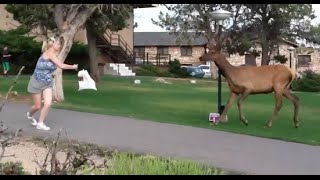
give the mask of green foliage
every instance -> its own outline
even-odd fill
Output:
[[[169,64],[169,69],[168,71],[164,71],[158,70],[160,69],[153,65],[144,65],[140,68],[136,70],[136,74],[140,76],[150,76],[169,77],[179,77],[181,78],[186,77],[190,77],[190,76],[186,69],[182,68],[180,63],[179,60],[175,59],[172,62],[170,59]]]
[[[143,65],[142,67],[136,70],[136,74],[140,76],[151,76],[166,77],[170,77],[174,76],[170,73],[161,71],[156,66],[152,65]]]
[[[169,64],[169,72],[175,75],[173,76],[176,77],[182,77],[180,78],[186,77],[190,77],[190,75],[185,68],[181,68],[181,64],[179,60],[178,59],[174,59],[172,62],[170,59]]]
[[[25,71],[24,69],[23,73],[28,73],[32,72],[36,62],[41,52],[41,44],[35,41],[34,37],[30,37],[26,36],[25,37],[26,29],[21,28],[17,28],[17,29],[6,31],[0,31],[0,46],[1,50],[2,50],[4,46],[8,46],[10,52],[12,56],[11,61],[12,65],[12,69],[8,72],[11,73],[16,74],[21,67],[25,65]]]
[[[9,50],[12,55],[11,62],[11,69],[8,74],[17,74],[18,70],[23,66],[25,66],[23,73],[28,74],[33,73],[37,61],[41,54],[41,49],[42,43],[34,40],[34,37],[29,37],[24,34],[28,31],[20,26],[19,28],[7,31],[0,31],[0,45],[1,51],[4,46],[8,46]],[[87,45],[75,43],[72,47],[65,62],[72,64],[79,64],[79,68],[88,69],[89,65],[88,54],[88,50]],[[65,73],[74,73],[73,71],[69,71]]]
[[[278,56],[274,56],[274,60],[277,62],[282,63],[280,64],[285,64],[287,61],[289,59],[284,56],[286,55],[276,55]]]
[[[293,82],[292,85],[293,90],[297,91],[312,92],[320,92],[320,74],[318,74],[310,70],[306,70],[308,71],[304,71],[303,74],[302,78],[299,79]]]
[[[0,175],[28,175],[28,173],[24,171],[24,167],[23,169],[22,164],[21,162],[13,163],[15,162],[8,162],[4,163],[0,163]]]
[[[226,50],[229,54],[233,54],[238,53],[241,55],[243,55],[247,52],[248,52],[250,48],[254,46],[254,42],[248,38],[244,36],[236,43],[238,44],[234,44],[234,42],[228,41],[226,41],[225,47],[226,45]]]
[[[95,32],[99,34],[104,33],[106,29],[110,29],[112,31],[117,31],[122,30],[122,29],[127,27],[128,25],[126,21],[130,16],[130,12],[132,11],[132,6],[128,4],[118,4],[113,6],[117,6],[117,8],[113,9],[108,6],[103,6],[102,9],[95,11],[92,15],[87,22],[86,27],[91,29]]]
[[[218,168],[212,168],[208,167],[196,162],[184,160],[163,158],[158,157],[149,155],[142,155],[142,156],[126,153],[115,153],[112,157],[110,166],[109,168],[101,169],[96,170],[90,173],[88,169],[84,169],[83,172],[84,174],[105,175],[225,175],[228,173]]]
[[[188,38],[194,39],[200,34],[209,39],[213,37],[212,32],[216,31],[212,28],[213,20],[210,15],[211,12],[220,8],[232,12],[233,16],[224,22],[224,30],[223,37],[221,37],[223,45],[229,46],[227,49],[229,54],[239,53],[242,54],[250,49],[257,40],[263,44],[262,49],[262,57],[267,57],[268,53],[272,50],[273,45],[277,44],[279,38],[293,39],[304,34],[312,27],[310,22],[315,17],[313,13],[311,4],[175,4],[166,6],[170,12],[166,14],[160,12],[159,17],[159,21],[152,20],[154,24],[173,32],[179,32],[184,35],[180,37],[186,38],[186,32],[194,31],[196,35]],[[229,42],[225,40],[229,37]]]
[[[90,70],[89,69],[90,65],[89,58],[88,46],[84,44],[78,43],[74,43],[65,61],[65,63],[70,64],[78,64],[78,66],[79,70],[84,69]],[[78,72],[76,71],[66,71],[63,73],[70,74],[75,74]]]
[[[56,25],[54,21],[54,17],[52,9],[53,5],[51,4],[6,4],[5,9],[9,12],[13,14],[13,18],[23,25],[25,27],[30,30],[36,27],[39,27],[43,29],[46,34],[48,30],[52,30],[56,29]]]

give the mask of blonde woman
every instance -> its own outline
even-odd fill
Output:
[[[27,117],[31,122],[32,125],[36,126],[37,129],[46,130],[50,130],[50,127],[46,126],[44,122],[50,109],[52,101],[53,74],[57,67],[62,69],[77,70],[78,66],[77,64],[71,65],[65,64],[60,61],[57,56],[61,48],[60,41],[54,37],[50,37],[47,41],[43,42],[42,49],[42,54],[38,60],[33,74],[30,79],[27,90],[32,94],[33,101],[34,103],[29,112],[27,112]],[[41,109],[38,121],[33,117],[34,113]],[[41,108],[41,101],[43,97],[44,103],[42,109]]]

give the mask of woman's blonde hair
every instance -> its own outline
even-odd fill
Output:
[[[59,39],[55,37],[51,37],[49,38],[45,41],[43,42],[42,47],[42,52],[44,52],[50,48],[50,46],[51,48],[53,44],[57,41],[59,41]]]

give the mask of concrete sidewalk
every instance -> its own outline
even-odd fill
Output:
[[[50,112],[46,124],[52,129],[49,131],[38,130],[30,124],[26,117],[25,113],[30,107],[26,104],[18,104],[10,102],[4,108],[1,114],[1,118],[7,126],[13,129],[23,128],[24,134],[45,137],[56,137],[58,130],[63,127],[67,130],[70,138],[103,146],[129,151],[141,153],[149,153],[164,156],[172,156],[194,160],[230,170],[235,171],[242,172],[246,174],[320,174],[320,148],[317,146],[313,146],[277,140],[230,133],[219,131],[178,125],[131,119],[127,118],[86,113],[55,109]]]

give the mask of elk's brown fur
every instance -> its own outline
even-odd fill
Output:
[[[266,127],[271,127],[273,119],[277,115],[280,110],[282,106],[282,96],[284,96],[292,102],[294,106],[294,115],[293,119],[296,129],[299,125],[298,119],[299,103],[299,98],[291,93],[289,88],[291,83],[296,77],[295,71],[284,65],[253,66],[234,66],[229,63],[226,59],[225,55],[221,53],[221,48],[217,45],[215,45],[211,42],[209,42],[209,53],[203,54],[200,58],[201,61],[214,61],[221,73],[226,79],[229,85],[230,93],[227,103],[220,117],[222,122],[228,121],[225,118],[228,111],[235,99],[240,95],[237,101],[237,104],[239,112],[239,118],[244,124],[248,125],[248,122],[245,118],[242,111],[242,104],[247,97],[252,94],[266,94],[274,92],[275,98],[275,108],[271,116],[266,123]]]

